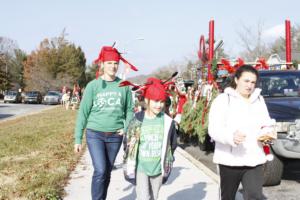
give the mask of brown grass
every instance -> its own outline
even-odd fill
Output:
[[[63,195],[63,188],[70,173],[74,168],[80,156],[73,154],[73,135],[75,123],[76,111],[68,110],[63,110],[60,106],[49,110],[45,111],[38,114],[27,116],[12,120],[0,123],[0,200],[9,199],[52,199],[50,200],[60,199]]]

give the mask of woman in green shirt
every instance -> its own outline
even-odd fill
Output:
[[[91,191],[93,200],[105,200],[107,195],[107,190],[109,185],[111,173],[115,159],[117,155],[121,145],[123,137],[123,130],[127,123],[133,116],[133,107],[131,90],[127,87],[119,87],[121,79],[116,76],[119,66],[119,61],[121,60],[129,65],[136,70],[136,68],[122,58],[118,51],[112,47],[103,47],[99,55],[99,58],[94,62],[99,64],[99,65],[103,71],[102,77],[98,72],[95,80],[89,82],[85,89],[78,113],[75,131],[75,144],[74,148],[75,152],[80,152],[82,148],[82,140],[84,129],[86,129],[86,135],[87,145],[92,159],[94,170]]]

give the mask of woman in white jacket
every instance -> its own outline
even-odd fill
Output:
[[[263,134],[271,134],[271,131],[266,133],[266,130],[262,131],[265,127],[270,127],[272,124],[264,99],[260,94],[261,90],[255,87],[258,79],[258,73],[256,69],[248,65],[244,65],[237,70],[232,81],[231,86],[225,89],[224,93],[220,94],[212,103],[209,115],[209,134],[216,143],[213,161],[218,164],[220,173],[221,197],[222,200],[234,200],[240,182],[242,183],[244,191],[244,198],[258,200],[263,199],[262,189],[263,183],[263,164],[267,161],[261,143],[257,139]]]

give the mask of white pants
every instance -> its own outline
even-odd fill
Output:
[[[162,184],[162,176],[161,174],[156,176],[149,176],[145,174],[142,172],[137,171],[136,182],[136,190],[137,200],[156,200],[158,197],[159,191]]]

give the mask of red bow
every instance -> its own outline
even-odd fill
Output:
[[[260,69],[264,69],[268,70],[269,68],[268,64],[267,64],[265,59],[264,58],[260,58],[257,60],[257,64],[255,65],[255,69],[259,70]]]

